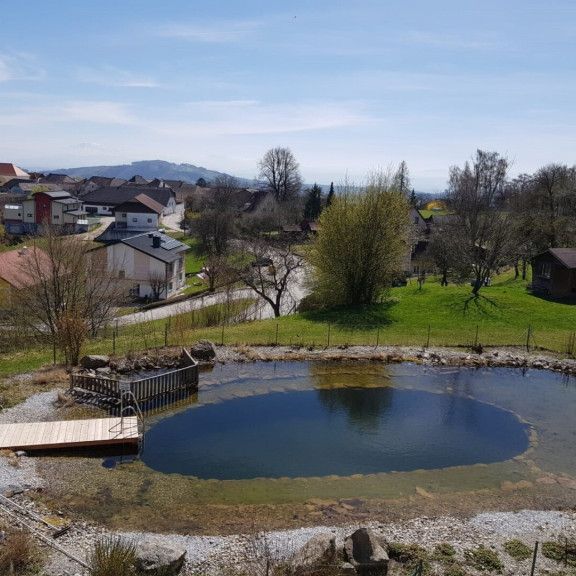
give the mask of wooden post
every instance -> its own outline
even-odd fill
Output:
[[[380,346],[379,345],[379,339],[380,329],[378,326],[377,330],[376,343],[376,347]]]
[[[530,350],[530,341],[532,332],[531,325],[528,325],[527,335],[526,344],[526,349],[528,353]]]
[[[536,541],[534,548],[532,563],[531,569],[530,576],[534,576],[535,569],[536,565],[537,556],[539,543]]]
[[[475,337],[474,346],[476,349],[478,345],[478,343],[479,325],[477,323],[476,328]]]
[[[429,349],[430,343],[431,325],[429,323],[428,327],[427,338],[427,342],[425,347]]]
[[[327,344],[327,347],[330,347],[330,341],[331,329],[331,325],[332,324],[328,323]]]

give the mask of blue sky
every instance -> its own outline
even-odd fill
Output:
[[[531,172],[550,162],[574,164],[576,145],[576,2],[569,0],[455,0],[261,1],[251,0],[196,2],[188,0],[4,1],[0,26],[0,160],[28,167],[50,168],[123,163],[147,158],[186,162],[247,177],[256,176],[258,161],[270,146],[289,146],[298,159],[305,182],[360,181],[368,172],[406,161],[416,190],[443,191],[450,165],[461,164],[479,148],[505,153],[513,162],[512,173]]]

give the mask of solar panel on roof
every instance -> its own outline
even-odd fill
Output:
[[[161,242],[162,247],[167,250],[171,250],[180,246],[181,243],[177,240],[171,238],[167,240]]]

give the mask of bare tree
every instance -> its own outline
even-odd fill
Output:
[[[451,218],[450,235],[453,251],[459,255],[459,262],[461,274],[471,274],[473,278],[472,285],[475,296],[497,268],[511,260],[512,220],[504,202],[505,196],[508,161],[497,153],[478,150],[472,165],[466,163],[463,168],[451,167],[448,191],[448,202],[454,214]]]
[[[163,272],[159,271],[151,271],[148,276],[148,282],[152,291],[153,299],[154,300],[158,301],[166,290],[167,283],[166,276]]]
[[[112,309],[121,300],[122,288],[113,272],[107,269],[105,258],[92,256],[89,252],[85,243],[74,236],[58,237],[53,228],[46,226],[40,238],[33,240],[33,246],[26,250],[22,263],[23,271],[29,280],[26,285],[17,291],[14,299],[13,318],[17,326],[43,340],[47,338],[64,353],[67,364],[76,365],[84,340],[90,333],[95,334],[109,319]]]
[[[299,165],[290,149],[279,147],[269,149],[259,163],[259,176],[267,182],[269,188],[274,194],[277,201],[284,202],[294,199],[299,195],[302,186],[302,182],[299,171]]]
[[[291,285],[298,270],[303,267],[304,261],[302,257],[292,252],[289,245],[275,245],[262,241],[255,240],[245,243],[245,257],[235,265],[235,272],[238,278],[271,306],[275,317],[281,316],[286,299],[291,293]]]

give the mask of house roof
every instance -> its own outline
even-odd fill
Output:
[[[45,270],[49,270],[51,266],[49,256],[39,248],[34,247],[30,248],[25,247],[20,249],[0,253],[0,277],[15,288],[20,288],[34,284],[35,279],[31,273],[30,258],[33,257],[37,258],[40,266]]]
[[[42,191],[37,193],[42,193],[48,196],[54,200],[72,199],[72,195],[69,192],[61,190],[57,190],[53,191]]]
[[[149,180],[148,180],[143,177],[139,175],[134,175],[133,177],[128,180],[127,185],[132,184],[142,185],[146,185],[149,184]]]
[[[4,176],[22,178],[28,178],[30,177],[28,173],[11,163],[0,163],[0,176]]]
[[[136,196],[130,200],[119,205],[114,208],[114,211],[146,212],[153,212],[157,214],[162,214],[164,207],[158,202],[147,195],[142,193]]]
[[[550,253],[564,266],[569,269],[576,269],[576,248],[551,248],[547,251]]]
[[[79,200],[73,197],[67,197],[63,198],[57,198],[53,201],[62,204],[76,204],[80,202]]]
[[[57,184],[75,184],[82,180],[63,174],[51,173],[39,180],[42,182]]]
[[[109,187],[105,187],[89,192],[82,197],[85,204],[117,206],[123,203],[131,200],[140,194],[144,194],[151,198],[164,207],[168,205],[170,198],[174,198],[174,191],[170,188],[150,188],[139,186],[134,187],[122,186],[117,188]]]
[[[166,263],[177,261],[181,254],[189,249],[187,245],[160,232],[154,232],[150,233],[146,232],[123,240],[121,242],[137,250]],[[153,247],[153,241],[155,236],[160,238],[160,247]]]

